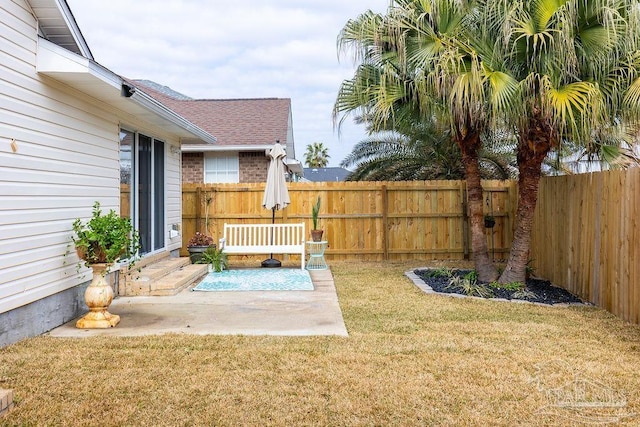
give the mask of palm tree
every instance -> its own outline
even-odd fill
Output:
[[[618,125],[636,122],[640,108],[640,40],[638,24],[640,20],[639,2],[616,0],[543,0],[524,2],[495,0],[477,2],[477,14],[481,36],[469,39],[468,51],[480,52],[484,78],[497,74],[496,82],[508,93],[499,112],[500,117],[514,129],[518,137],[519,196],[514,237],[507,265],[499,280],[504,283],[524,280],[542,163],[550,151],[560,148],[568,141],[593,152],[597,142],[613,136]]]
[[[639,6],[637,1],[607,0],[539,0],[524,2],[505,0],[395,0],[385,17],[367,14],[347,25],[340,36],[350,42],[360,44],[363,63],[352,80],[343,83],[333,112],[348,111],[358,106],[381,122],[400,118],[408,105],[413,112],[417,103],[421,117],[440,115],[450,120],[452,138],[461,150],[468,190],[474,260],[481,280],[491,280],[496,271],[488,259],[482,225],[481,190],[478,156],[482,143],[480,136],[487,129],[505,129],[517,137],[517,156],[519,172],[519,197],[514,238],[507,266],[500,278],[501,282],[523,281],[528,257],[531,230],[542,164],[549,152],[569,142],[592,149],[596,140],[608,140],[615,127],[632,125],[637,121],[640,104]]]
[[[334,118],[342,114],[342,120],[350,113],[354,111],[367,118],[372,131],[380,131],[389,125],[417,118],[422,121],[429,121],[436,117],[444,123],[449,123],[451,138],[459,148],[465,172],[471,227],[471,243],[475,267],[481,280],[492,281],[499,276],[489,256],[484,228],[482,187],[478,153],[482,146],[481,134],[495,109],[486,107],[487,101],[472,83],[479,65],[474,56],[456,48],[466,22],[473,16],[470,2],[459,0],[395,0],[385,16],[366,11],[356,19],[348,21],[338,38],[340,48],[355,47],[355,58],[362,61],[353,78],[342,83],[334,108]],[[448,62],[453,53],[466,55],[461,61],[468,66],[465,73],[459,68],[452,69]]]
[[[464,179],[464,167],[459,147],[451,141],[450,133],[447,129],[443,130],[433,123],[414,124],[406,130],[401,125],[396,131],[377,132],[356,144],[350,154],[341,162],[340,166],[354,169],[347,179],[353,181],[375,181],[430,180],[457,180]],[[501,150],[496,148],[492,152],[482,148],[479,154],[480,172],[482,179],[512,179],[518,174],[514,151],[512,146]]]
[[[327,166],[329,157],[328,148],[325,147],[323,143],[319,142],[314,142],[314,143],[307,145],[305,153],[305,162],[308,167],[315,168],[322,168]]]
[[[402,134],[395,132],[383,132],[374,135],[356,144],[350,154],[341,162],[341,166],[347,168],[355,168],[346,179],[352,181],[395,181],[448,179],[455,180],[463,178],[464,173],[459,151],[456,146],[448,141],[443,141],[446,137],[427,141],[423,139],[412,139]]]

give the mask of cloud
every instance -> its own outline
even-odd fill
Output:
[[[334,131],[331,112],[341,81],[352,76],[354,67],[349,58],[338,61],[336,38],[346,22],[369,9],[384,13],[390,0],[259,0],[248,1],[172,0],[157,2],[146,0],[67,0],[97,62],[126,77],[152,80],[195,98],[240,98],[279,97],[292,99],[294,136],[299,159],[309,143],[322,141],[328,147],[332,165],[337,165],[364,136],[364,128],[346,123],[340,136]]]

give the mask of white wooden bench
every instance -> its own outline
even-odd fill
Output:
[[[223,237],[219,241],[219,248],[224,249],[224,253],[231,254],[241,255],[248,254],[301,254],[301,269],[304,269],[305,259],[305,223],[278,224],[230,224],[224,223]]]

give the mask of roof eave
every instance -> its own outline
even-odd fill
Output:
[[[273,144],[240,145],[224,145],[218,144],[214,145],[194,144],[182,144],[181,148],[183,152],[189,153],[198,152],[250,152],[263,151],[267,152],[273,148]]]
[[[141,91],[137,91],[124,81],[124,79],[106,68],[89,59],[61,47],[43,38],[38,39],[36,71],[48,76],[131,115],[138,116],[156,126],[185,139],[196,138],[208,144],[216,144],[216,138],[156,100]]]

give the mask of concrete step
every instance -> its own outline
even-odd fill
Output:
[[[134,266],[135,270],[141,269],[151,264],[159,262],[170,257],[170,253],[168,251],[164,251],[155,254],[149,255],[145,255],[144,258],[137,260]]]
[[[134,270],[129,273],[132,281],[152,281],[157,280],[178,269],[190,264],[190,259],[187,257],[167,257],[138,269],[134,265]]]
[[[163,257],[155,262],[150,263],[139,269],[134,266],[134,270],[125,275],[122,281],[122,275],[119,290],[119,296],[148,296],[175,295],[202,277],[207,274],[207,265],[203,264],[199,264],[191,265],[189,257]]]
[[[157,280],[151,282],[150,291],[150,295],[156,296],[175,295],[188,287],[192,284],[200,279],[207,274],[207,265],[201,264],[188,264],[178,270],[176,270]]]

